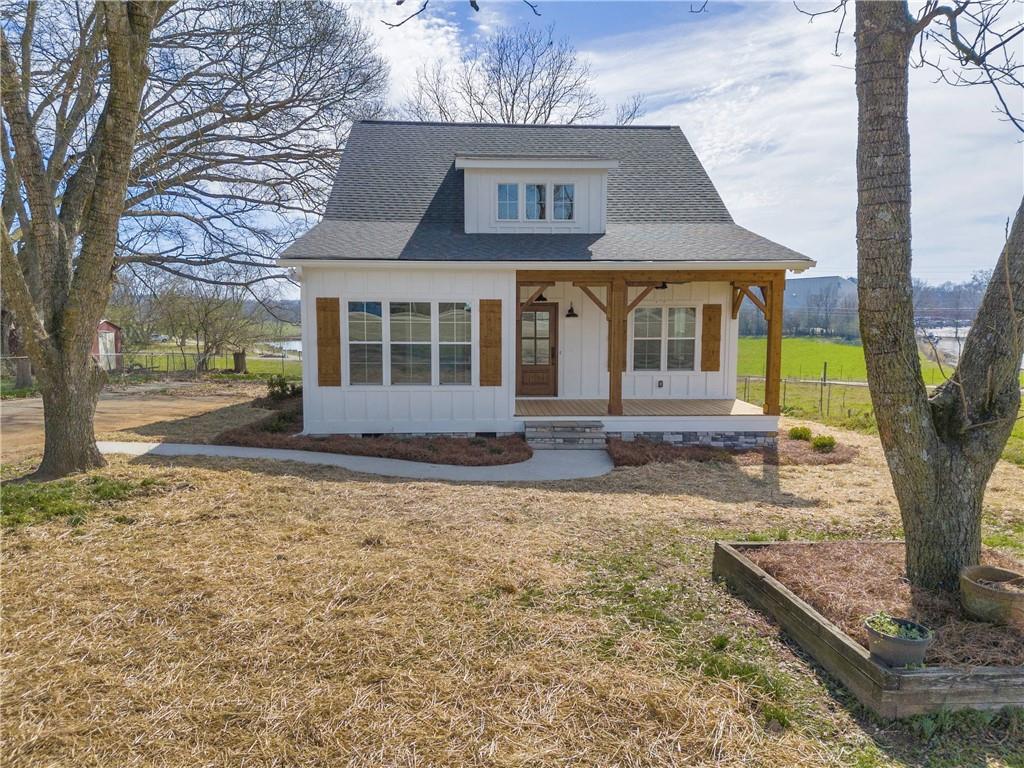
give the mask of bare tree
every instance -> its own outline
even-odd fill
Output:
[[[928,1],[913,18],[905,2],[857,2],[855,15],[856,71],[858,107],[857,175],[858,179],[857,236],[860,322],[872,400],[905,531],[908,577],[915,586],[955,589],[961,567],[979,562],[983,492],[1018,416],[1020,401],[1019,366],[1024,348],[1024,200],[1020,203],[955,370],[930,398],[925,387],[915,339],[911,252],[910,140],[908,126],[908,75],[913,53],[957,82],[982,82],[994,87],[1005,117],[1020,128],[1020,119],[1009,109],[1002,89],[1019,87],[1022,70],[1008,44],[1024,34],[1024,23],[1004,16],[1008,1],[970,0],[947,6]]]
[[[93,437],[92,418],[104,374],[90,361],[89,346],[110,294],[114,270],[148,266],[195,280],[250,285],[279,276],[269,270],[271,257],[324,202],[351,120],[378,111],[386,83],[386,69],[365,32],[341,7],[328,2],[247,3],[242,0],[185,0],[179,3],[80,3],[76,0],[56,0],[43,4],[29,2],[4,12],[0,141],[5,173],[2,204],[3,288],[39,377],[44,402],[46,437],[39,477],[55,476],[103,464]]]
[[[95,329],[109,297],[117,235],[139,122],[142,93],[145,85],[150,34],[169,5],[162,3],[99,2],[85,14],[76,52],[58,77],[49,106],[54,107],[54,120],[44,129],[39,122],[40,105],[30,97],[37,86],[31,70],[35,4],[28,5],[22,28],[17,59],[4,31],[0,31],[0,87],[5,122],[2,143],[7,189],[20,186],[26,198],[4,199],[3,210],[14,209],[24,242],[16,255],[6,223],[0,221],[0,251],[3,295],[16,316],[25,346],[38,375],[44,404],[45,448],[37,476],[55,476],[104,463],[94,443],[93,415],[103,375],[89,355]],[[67,158],[67,134],[61,130],[79,108],[76,93],[88,99],[97,85],[92,64],[102,54],[106,63],[101,115],[71,163]],[[41,147],[49,139],[50,153]]]
[[[160,330],[172,338],[183,355],[191,353],[195,356],[195,369],[197,373],[208,370],[210,359],[229,350],[243,352],[261,337],[264,329],[263,318],[245,301],[248,294],[243,287],[191,281],[179,279],[164,287],[159,296],[156,323]]]
[[[585,123],[596,121],[607,113],[607,106],[592,89],[590,63],[581,58],[567,38],[556,39],[553,25],[546,28],[525,25],[499,31],[465,54],[454,72],[440,60],[417,69],[415,93],[400,110],[411,119],[450,122],[478,122],[514,124]],[[635,96],[617,108],[616,121],[619,125],[631,123],[643,114],[643,97]]]

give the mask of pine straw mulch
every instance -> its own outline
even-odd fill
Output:
[[[266,397],[253,402],[254,407],[265,409],[276,408],[275,412],[254,422],[222,431],[211,440],[213,444],[300,450],[388,458],[428,463],[469,466],[489,466],[519,463],[532,457],[532,451],[521,435],[496,437],[420,437],[331,435],[322,437],[298,435],[303,427],[301,398],[294,398],[275,402]]]
[[[608,439],[608,452],[616,466],[641,466],[652,463],[670,463],[680,461],[711,462],[725,462],[745,466],[764,464],[786,466],[846,464],[857,456],[857,448],[845,443],[838,443],[832,452],[820,452],[813,450],[809,441],[796,440],[780,435],[775,449],[761,448],[737,450],[697,445],[675,445],[640,439],[628,442],[618,439]]]
[[[884,611],[893,616],[909,618],[933,629],[936,636],[926,659],[927,664],[947,666],[976,665],[1011,666],[1024,665],[1024,638],[1019,629],[970,620],[962,610],[958,596],[910,587],[906,579],[903,544],[899,542],[836,541],[813,543],[784,542],[744,550],[744,554],[866,648],[867,635],[862,622],[876,611]],[[998,552],[985,550],[982,563],[1020,571],[1021,564]]]

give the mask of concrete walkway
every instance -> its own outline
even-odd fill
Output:
[[[529,460],[515,464],[479,467],[432,464],[393,459],[295,450],[192,444],[135,442],[111,442],[99,441],[97,446],[103,454],[126,454],[134,456],[202,456],[286,461],[339,467],[355,472],[404,478],[464,482],[526,482],[566,480],[594,477],[606,474],[614,467],[606,451],[592,450],[538,450]]]

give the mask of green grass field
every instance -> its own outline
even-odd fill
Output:
[[[832,426],[870,433],[877,431],[868,389],[863,386],[800,384],[785,382],[781,393],[783,413],[791,416],[813,420]],[[828,378],[833,381],[866,381],[866,371],[862,346],[834,340],[800,338],[783,338],[782,373],[784,378],[820,379],[824,363],[828,361]],[[760,405],[764,399],[764,383],[746,377],[763,375],[766,342],[764,338],[742,337],[739,346],[737,398]],[[1002,457],[1024,467],[1024,417],[1016,422]],[[922,370],[926,384],[938,384],[944,380],[939,368],[935,363],[922,358]]]
[[[829,339],[793,337],[783,339],[782,364],[783,378],[821,379],[824,363],[828,363],[828,379],[836,381],[866,381],[866,367],[861,344]],[[762,337],[740,337],[739,343],[738,376],[764,375],[766,355],[766,339]],[[921,357],[922,370],[926,384],[938,384],[945,380],[937,363]]]

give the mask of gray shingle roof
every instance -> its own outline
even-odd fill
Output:
[[[283,252],[284,259],[394,259],[462,261],[806,261],[805,257],[737,226],[679,127],[519,126],[508,125],[361,121],[353,126],[322,221]],[[617,159],[619,166],[608,171],[607,230],[605,234],[464,234],[463,173],[453,167],[457,156],[599,157]]]

